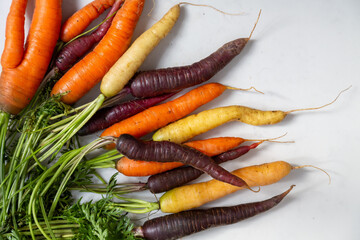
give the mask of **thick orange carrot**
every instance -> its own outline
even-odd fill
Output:
[[[141,137],[155,130],[187,115],[199,107],[219,96],[228,88],[220,83],[209,83],[194,89],[180,97],[174,100],[149,108],[135,115],[109,127],[101,135],[101,137],[106,136],[111,136],[118,137],[122,134],[130,134],[136,137]],[[113,146],[107,148],[113,148]]]
[[[94,0],[76,12],[69,18],[65,22],[63,25],[60,33],[60,37],[63,42],[67,42],[83,32],[90,24],[93,21],[101,15],[105,10],[113,5],[116,0]]]
[[[24,49],[24,29],[25,13],[27,2],[26,0],[13,0],[7,20],[5,46],[1,61],[2,69],[0,80],[0,88],[1,92],[0,99],[0,110],[13,114],[17,114],[30,102],[42,80],[48,68],[59,34],[61,23],[61,0],[37,0],[35,4],[35,8],[29,34]]]
[[[183,166],[183,164],[178,162],[154,162],[135,160],[130,159],[126,157],[124,157],[117,161],[116,165],[116,169],[121,173],[127,176],[148,176],[164,172],[178,167]],[[214,156],[220,154],[229,150],[239,145],[247,140],[237,137],[220,137],[216,138],[212,138],[203,140],[194,141],[185,143],[183,144],[193,148],[209,156]]]
[[[126,0],[121,9],[117,13],[113,20],[112,25],[104,37],[94,49],[94,50],[87,55],[70,69],[55,85],[52,90],[52,94],[67,93],[66,95],[62,97],[62,101],[68,104],[73,104],[88,92],[91,88],[95,86],[118,59],[126,50],[129,45],[135,28],[143,9],[145,0]]]

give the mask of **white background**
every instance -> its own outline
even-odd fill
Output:
[[[233,225],[215,228],[184,238],[185,239],[312,239],[360,239],[360,201],[359,186],[360,152],[359,148],[360,132],[359,118],[360,102],[359,92],[360,68],[360,2],[356,0],[320,0],[314,1],[276,0],[272,1],[216,0],[198,1],[191,2],[211,5],[226,12],[236,13],[243,12],[241,16],[229,16],[204,7],[182,6],[181,16],[173,30],[150,55],[140,69],[150,69],[190,64],[205,57],[228,41],[249,35],[260,9],[263,11],[259,22],[252,39],[241,54],[211,80],[236,87],[246,88],[252,85],[266,93],[263,95],[251,92],[228,91],[223,96],[201,108],[198,111],[220,106],[238,104],[266,110],[287,110],[320,106],[333,100],[340,91],[352,85],[352,88],[343,94],[336,103],[324,109],[310,112],[300,112],[289,115],[284,121],[277,125],[256,127],[237,122],[232,122],[197,137],[197,139],[219,136],[237,136],[245,138],[266,138],[279,136],[287,132],[287,136],[283,140],[295,140],[293,144],[265,143],[240,159],[223,165],[228,171],[244,166],[280,160],[285,160],[294,165],[311,164],[324,169],[331,175],[331,185],[325,174],[315,169],[303,169],[294,171],[284,179],[273,185],[260,188],[261,192],[256,194],[245,190],[204,206],[225,206],[266,199],[285,190],[292,184],[296,184],[295,188],[287,198],[274,209],[248,220]],[[147,1],[140,21],[135,33],[135,37],[149,27],[177,2],[172,0],[157,1],[150,17],[148,14],[153,6],[152,1]],[[0,53],[3,49],[6,17],[11,1],[3,0],[0,3]],[[88,2],[88,0],[63,0],[64,19]],[[143,178],[130,178],[119,177],[119,182],[147,181]],[[149,192],[135,195],[146,200],[156,200]],[[90,101],[99,91],[97,86],[82,102]],[[112,169],[101,172],[105,178],[116,172]],[[28,20],[34,5],[34,0],[29,0]],[[208,176],[203,176],[199,181],[209,180]],[[135,216],[145,220],[148,216]],[[156,212],[150,219],[161,214]],[[29,28],[29,20],[25,27]]]

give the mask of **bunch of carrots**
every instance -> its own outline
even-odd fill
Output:
[[[84,239],[89,238],[109,239],[118,236],[128,239],[175,239],[216,226],[235,223],[275,207],[290,192],[293,187],[276,196],[260,202],[200,210],[190,210],[242,189],[249,189],[254,192],[260,191],[260,187],[278,182],[295,169],[313,166],[293,166],[289,163],[281,161],[241,168],[231,172],[218,164],[240,157],[265,142],[279,142],[278,138],[246,139],[235,137],[222,137],[191,141],[195,137],[230,121],[238,121],[253,125],[269,125],[281,122],[288,114],[299,111],[320,109],[331,104],[336,100],[319,107],[286,111],[264,111],[244,106],[229,106],[206,110],[194,115],[190,115],[193,111],[217,98],[226,91],[247,91],[255,88],[243,89],[208,81],[241,53],[251,38],[261,13],[248,36],[230,41],[197,62],[188,65],[138,72],[140,67],[150,53],[170,32],[177,22],[185,3],[176,4],[158,21],[136,39],[131,39],[144,8],[145,0],[94,0],[75,13],[61,26],[61,0],[37,0],[29,33],[25,41],[24,26],[27,0],[13,0],[7,19],[5,47],[1,59],[2,70],[0,80],[0,200],[0,238]],[[147,182],[117,183],[114,177],[107,181],[96,172],[100,168],[114,168],[126,176],[149,177]],[[134,227],[125,213],[146,213],[156,210],[171,214],[149,220],[139,227]],[[102,194],[106,197],[100,201],[83,204],[75,203],[70,190],[81,190]],[[164,193],[156,203],[124,196],[130,193],[147,190],[154,193]],[[75,104],[100,82],[100,95],[90,103],[74,108],[70,106]],[[102,134],[92,142],[82,147],[77,137],[99,132]],[[84,30],[107,9],[109,9],[103,21],[93,29]],[[204,172],[215,179],[207,182],[190,184]],[[93,176],[97,177],[104,184],[94,184]],[[256,141],[249,145],[240,145],[248,141]],[[105,149],[105,153],[98,154],[97,149]],[[92,151],[92,158],[84,158]],[[98,216],[98,221],[91,221]],[[123,101],[130,96],[131,100]]]

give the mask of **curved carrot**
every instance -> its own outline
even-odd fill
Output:
[[[88,92],[91,88],[97,84],[110,68],[126,50],[130,44],[131,38],[142,11],[145,0],[126,0],[121,9],[117,13],[109,30],[93,51],[87,55],[70,69],[55,85],[52,90],[51,94],[68,93],[62,97],[62,101],[68,104],[73,104]]]
[[[30,102],[42,80],[48,68],[59,34],[61,23],[61,0],[37,0],[29,33],[24,49],[24,17],[27,1],[25,0],[14,0],[11,6],[6,25],[6,35],[5,46],[1,61],[2,67],[2,71],[0,79],[0,87],[1,91],[0,100],[0,110],[13,114],[17,114]]]
[[[113,5],[116,0],[94,0],[76,12],[70,17],[66,20],[62,27],[60,34],[60,38],[63,42],[67,42],[83,32],[90,24],[94,20],[102,14],[105,10]]]
[[[130,158],[148,161],[171,162],[180,162],[191,166],[208,174],[215,179],[225,182],[238,187],[248,186],[246,182],[239,177],[232,174],[218,164],[210,157],[194,149],[187,146],[167,141],[142,141],[128,134],[121,134],[116,141],[116,149],[122,154]]]
[[[218,83],[208,83],[192,90],[180,97],[171,101],[149,108],[108,128],[101,134],[101,137],[108,136],[118,137],[122,134],[130,134],[136,137],[141,137],[151,132],[187,115],[199,107],[209,102],[223,93],[228,87]],[[107,147],[113,149],[114,145]]]
[[[164,163],[160,162],[153,162],[137,160],[133,160],[126,157],[123,157],[116,162],[116,169],[121,173],[127,176],[148,176],[164,172],[178,167],[183,166],[183,164],[178,162],[168,162]],[[237,137],[221,137],[217,138],[213,138],[202,140],[195,141],[184,143],[184,145],[194,148],[203,153],[209,156],[214,156],[220,154],[229,150],[239,145],[247,140]]]

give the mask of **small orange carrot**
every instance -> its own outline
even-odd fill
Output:
[[[91,88],[97,84],[111,67],[127,49],[129,45],[135,28],[143,9],[145,0],[126,0],[123,5],[114,18],[111,26],[104,37],[94,49],[94,50],[87,55],[70,69],[55,85],[52,90],[51,94],[68,93],[62,97],[62,101],[68,104],[73,104],[88,92]]]
[[[24,29],[25,13],[27,2],[26,0],[13,0],[7,20],[6,25],[6,32],[5,47],[3,52],[1,61],[2,69],[0,80],[0,88],[1,92],[0,99],[0,110],[13,114],[17,114],[30,102],[41,82],[48,68],[59,35],[61,23],[61,0],[36,0],[34,13],[28,37],[24,49]]]
[[[83,32],[90,24],[93,21],[103,13],[107,9],[113,5],[116,0],[94,0],[76,12],[70,17],[66,20],[62,27],[60,34],[60,38],[63,42],[67,42]]]
[[[130,159],[125,156],[117,161],[116,165],[116,169],[121,173],[127,176],[148,176],[156,174],[170,170],[184,165],[178,162],[154,162],[135,160]],[[239,145],[247,140],[237,137],[221,137],[217,138],[213,138],[202,140],[195,141],[184,143],[184,145],[194,148],[203,153],[209,156],[214,156],[220,154],[229,150]]]
[[[141,137],[155,130],[187,115],[199,107],[207,103],[222,94],[228,87],[218,83],[208,83],[192,90],[180,97],[174,100],[149,108],[135,115],[109,127],[101,135],[101,137],[108,136],[118,137],[122,134],[130,134],[136,137]],[[113,148],[113,146],[107,148]]]

